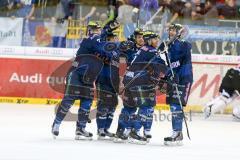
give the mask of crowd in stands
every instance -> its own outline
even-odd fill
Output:
[[[168,11],[171,16],[169,16],[169,23],[177,21],[181,23],[192,23],[197,24],[218,25],[218,19],[239,19],[240,15],[240,0],[106,0],[108,5],[108,9],[104,6],[87,6],[82,4],[80,0],[52,0],[54,1],[46,0],[0,0],[0,17],[23,17],[27,19],[34,19],[56,17],[62,19],[75,19],[83,21],[90,19],[103,20],[107,19],[108,14],[107,12],[111,6],[118,10],[118,17],[120,22],[125,23],[129,23],[136,22],[138,19],[140,23],[146,23],[159,9],[159,13],[153,21],[158,22],[161,18],[161,12]]]

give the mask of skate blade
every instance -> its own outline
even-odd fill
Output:
[[[132,144],[145,145],[147,144],[147,141],[141,141],[131,138],[130,136],[128,142]]]
[[[52,132],[52,135],[53,139],[56,139],[58,135],[59,134],[54,134],[54,132]]]
[[[127,141],[128,140],[124,140],[119,138],[114,137],[116,138],[113,138],[113,142],[116,143],[126,143]]]
[[[56,140],[57,138],[57,136],[56,135],[52,135],[53,139]]]
[[[164,141],[164,145],[169,146],[183,146],[183,142],[181,141]]]
[[[75,140],[85,140],[88,141],[86,140],[91,141],[92,139],[92,137],[87,137],[79,135],[76,135],[75,138]]]
[[[109,137],[105,136],[107,137],[98,136],[97,140],[104,141],[113,141],[114,139],[114,137]]]
[[[150,143],[150,139],[152,138],[147,138],[147,143]]]

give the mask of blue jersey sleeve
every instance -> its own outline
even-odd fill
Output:
[[[180,82],[181,83],[183,84],[191,82],[190,83],[194,82],[193,81],[193,73],[192,68],[191,51],[191,44],[187,42],[183,42],[182,47],[182,57],[181,55],[182,60],[181,61],[181,65],[179,71]]]

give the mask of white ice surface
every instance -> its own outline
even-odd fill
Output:
[[[169,135],[170,131],[171,123],[167,121],[161,122],[154,122],[152,132],[153,138],[149,144],[142,146],[143,145],[125,144],[118,144],[110,142],[96,141],[96,125],[95,121],[88,125],[87,129],[92,131],[95,135],[93,141],[74,141],[75,123],[73,122],[65,122],[61,125],[60,132],[60,136],[54,141],[50,132],[51,126],[54,116],[54,107],[39,105],[38,106],[26,105],[0,104],[0,160],[43,160],[47,159],[51,160],[80,159],[92,159],[96,160],[100,159],[123,160],[129,159],[134,160],[146,159],[147,160],[211,160],[240,160],[240,122],[236,122],[232,121],[232,117],[228,115],[217,116],[213,117],[209,120],[205,120],[200,116],[193,116],[189,126],[192,140],[190,142],[187,138],[185,130],[184,131],[185,138],[184,141],[184,146],[178,147],[167,147],[163,145],[163,137]],[[114,119],[113,125],[111,130],[116,131],[116,119]]]

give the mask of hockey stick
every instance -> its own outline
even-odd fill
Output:
[[[153,19],[157,16],[157,14],[163,9],[162,5],[151,18],[147,21],[143,27],[144,29],[147,25],[152,24]]]

